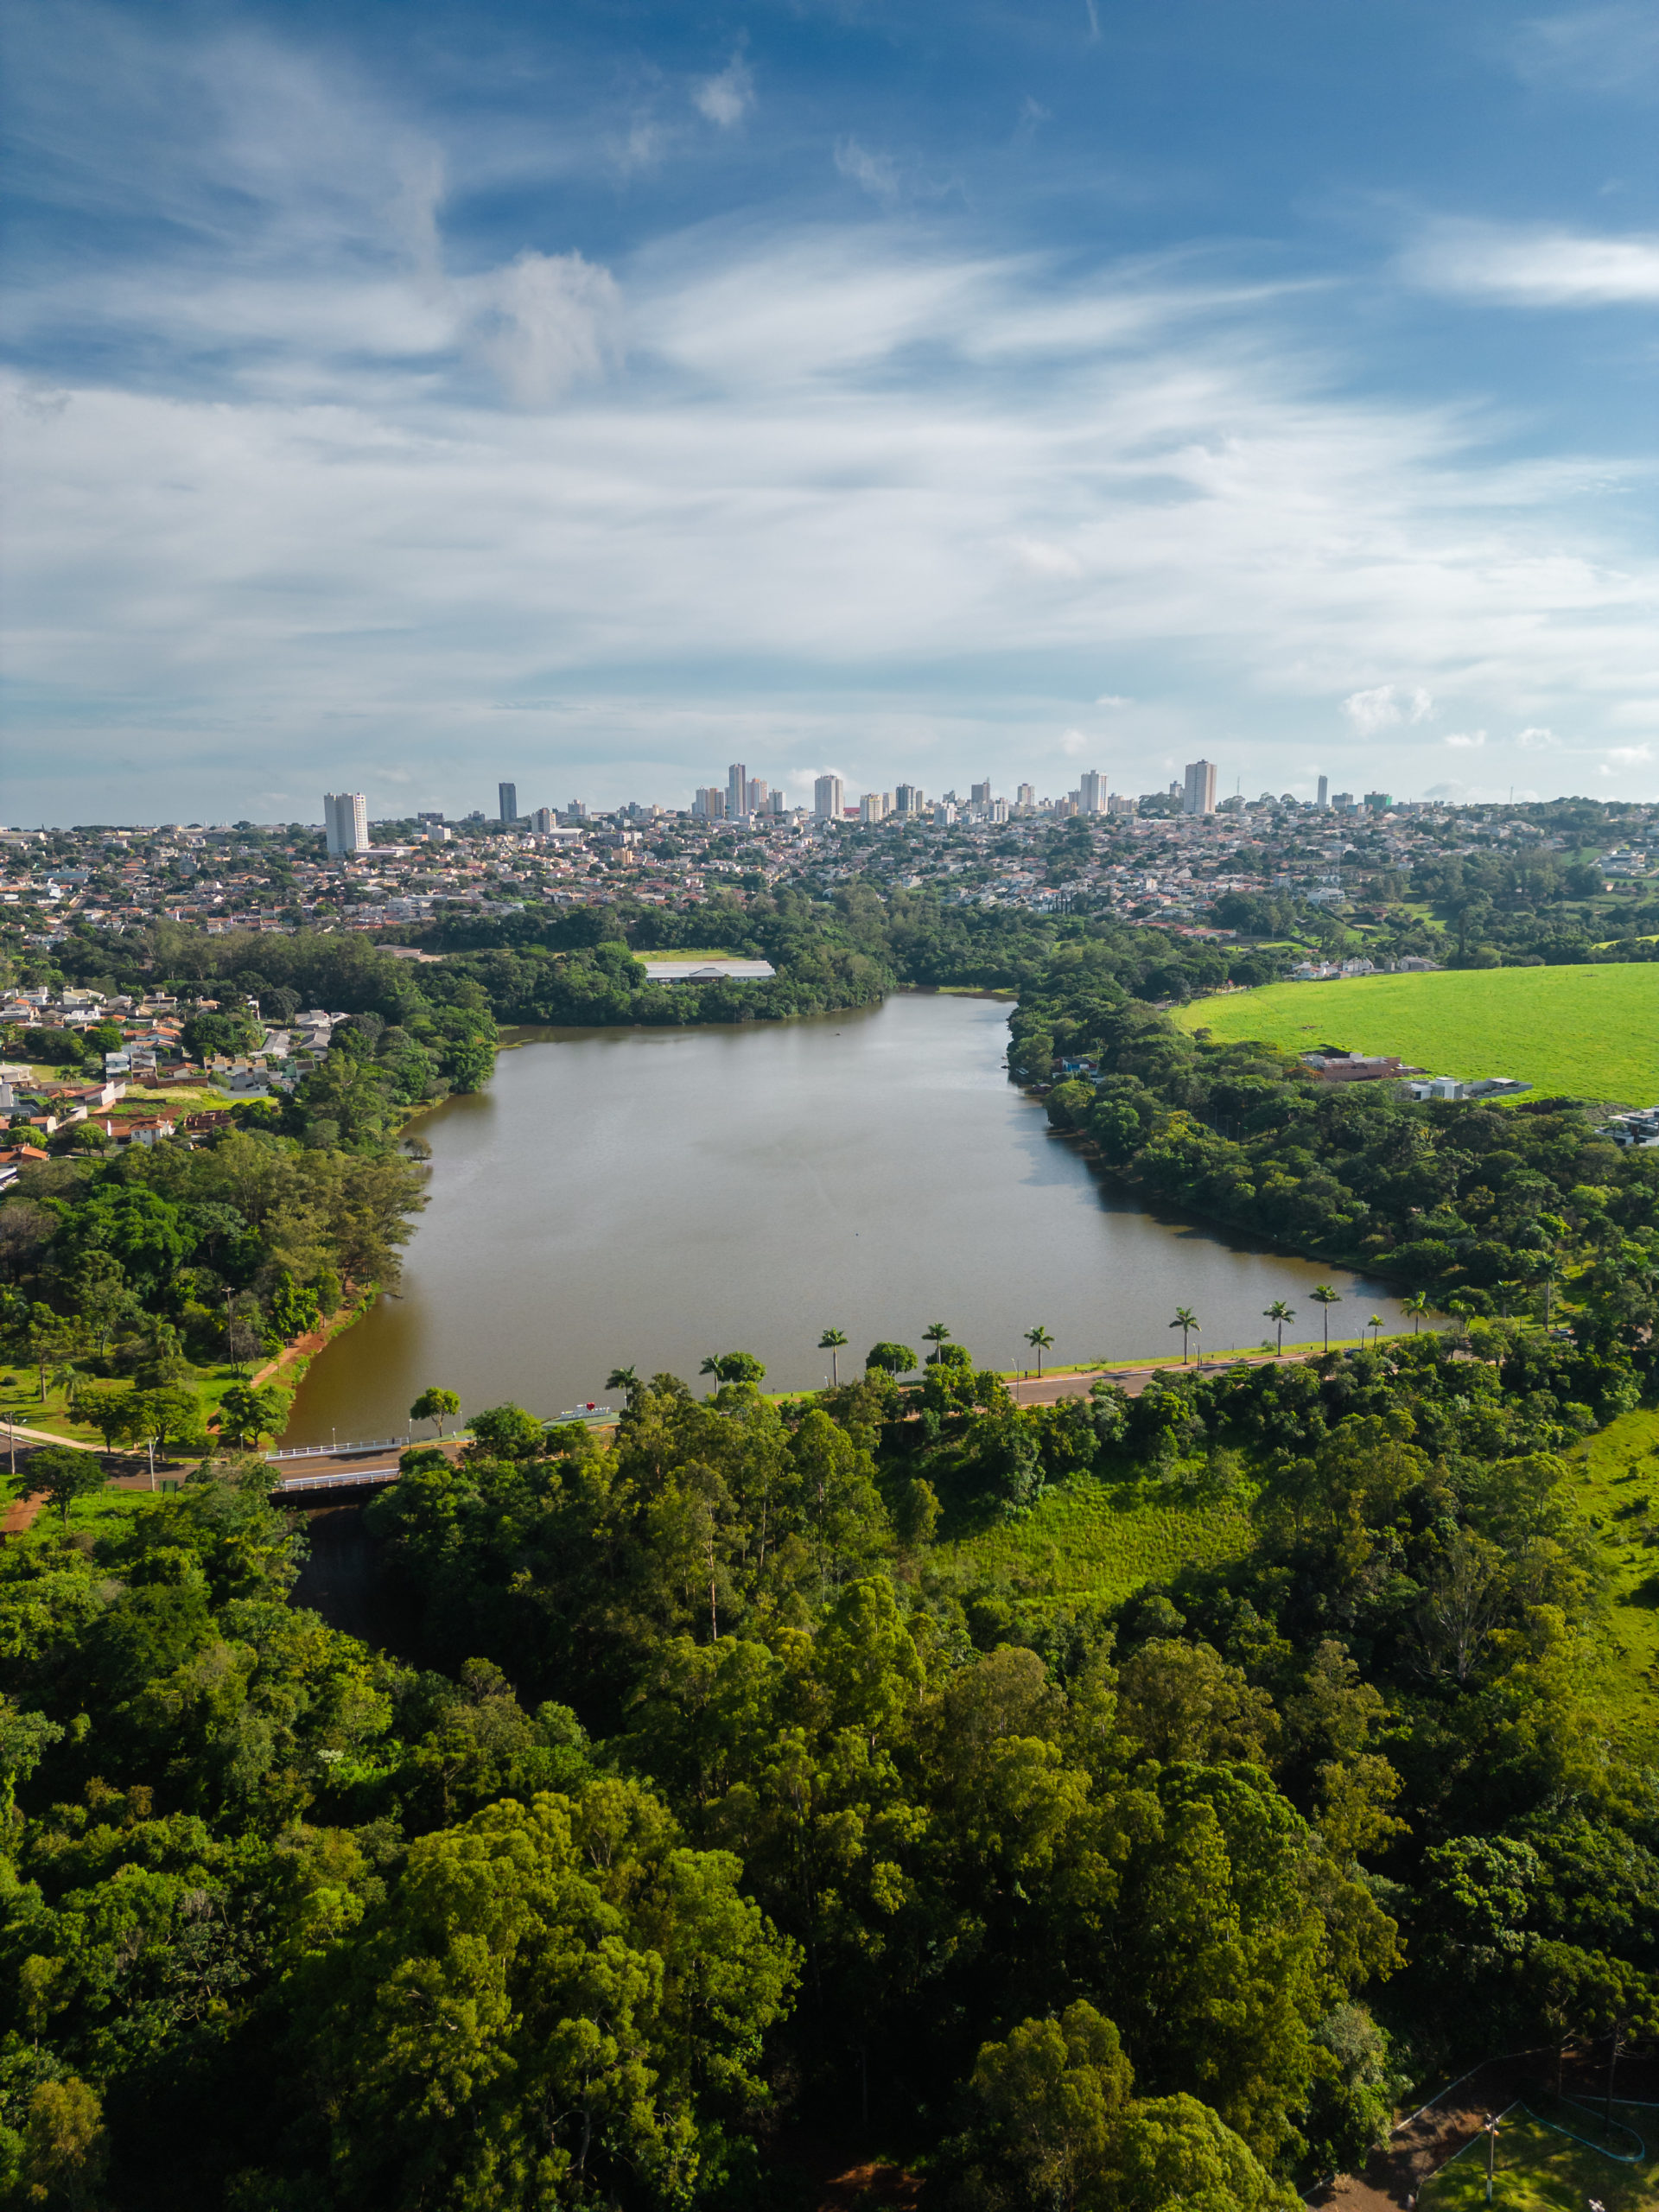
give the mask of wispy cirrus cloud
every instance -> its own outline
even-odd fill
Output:
[[[581,222],[548,180],[638,178],[690,147],[729,168],[739,123],[746,162],[764,124],[749,76],[642,70],[602,115],[518,137],[397,110],[383,90],[267,39],[169,47],[117,20],[105,48],[155,114],[143,158],[119,142],[99,172],[67,94],[40,124],[44,184],[79,221],[148,195],[118,253],[43,256],[15,278],[7,583],[10,666],[30,701],[15,751],[96,771],[118,728],[149,731],[137,804],[170,772],[188,789],[227,731],[301,776],[409,754],[421,789],[501,741],[505,699],[527,745],[585,746],[616,764],[588,795],[670,795],[740,743],[782,779],[848,758],[865,783],[1015,753],[1033,771],[1098,709],[1097,763],[1124,786],[1238,728],[1247,781],[1294,784],[1296,745],[1326,745],[1338,699],[1351,775],[1389,778],[1412,751],[1446,766],[1433,713],[1491,733],[1480,766],[1553,723],[1584,753],[1654,727],[1651,624],[1659,562],[1628,518],[1630,468],[1616,454],[1531,456],[1503,445],[1485,410],[1368,385],[1328,324],[1301,314],[1311,272],[1278,277],[1193,250],[1122,254],[1017,239],[961,205],[912,220],[916,168],[843,137],[838,166],[882,212],[838,192],[820,158],[810,205],[765,201],[692,219],[671,198],[630,233]],[[479,218],[504,177],[536,180],[505,228]],[[613,143],[632,118],[652,137],[633,171]],[[1107,671],[1137,695],[1093,693]]]
[[[899,198],[902,188],[897,162],[890,154],[869,149],[852,137],[837,140],[834,151],[834,164],[838,173],[877,200],[891,204]]]
[[[1647,304],[1659,302],[1659,234],[1597,235],[1555,226],[1507,225],[1488,221],[1446,219],[1431,223],[1402,255],[1399,266],[1408,283],[1438,293],[1529,308],[1581,308]]]

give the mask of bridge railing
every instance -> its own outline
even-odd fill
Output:
[[[389,1450],[403,1451],[411,1446],[414,1441],[411,1433],[386,1438],[274,1449],[263,1455],[266,1464],[282,1465],[309,1459],[345,1458]],[[613,1419],[613,1410],[609,1405],[589,1402],[548,1418],[545,1425],[550,1427],[575,1421],[592,1424]],[[465,1427],[464,1419],[461,1427],[450,1440],[433,1439],[429,1441],[460,1440]]]

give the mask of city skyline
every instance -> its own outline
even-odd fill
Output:
[[[1166,785],[1198,753],[1274,791],[1382,782],[1410,798],[1651,797],[1659,781],[1650,609],[1659,585],[1649,359],[1659,219],[1649,157],[1659,70],[1649,16],[1618,1],[1520,18],[1492,0],[1334,15],[1312,0],[1249,0],[1223,16],[1192,0],[957,17],[942,51],[932,10],[741,16],[717,28],[664,10],[423,9],[423,37],[355,0],[327,19],[280,0],[215,13],[59,4],[10,17],[3,101],[15,145],[7,367],[8,819],[143,815],[303,812],[347,759],[374,814],[446,805],[500,773],[525,791],[585,787],[595,804],[694,789],[709,757],[758,760],[794,805],[830,770],[853,791],[950,785],[959,760],[1055,791],[1096,766],[1119,789]]]

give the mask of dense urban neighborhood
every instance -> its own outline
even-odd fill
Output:
[[[1243,938],[1302,938],[1313,956],[1285,966],[1310,976],[1365,971],[1341,954],[1344,925],[1395,919],[1408,937],[1426,905],[1548,910],[1563,926],[1613,938],[1637,912],[1659,843],[1659,809],[1584,801],[1480,806],[1392,800],[1384,793],[1308,801],[1287,794],[1213,798],[1214,773],[1134,798],[1107,791],[1104,775],[1084,775],[1079,790],[1051,801],[1021,783],[1012,799],[993,795],[989,780],[932,801],[908,785],[844,805],[839,778],[820,778],[815,809],[782,807],[781,794],[734,765],[725,786],[701,791],[691,810],[636,803],[601,813],[579,804],[518,816],[512,786],[502,785],[502,812],[368,822],[361,797],[344,833],[293,822],[5,830],[0,899],[25,948],[48,950],[79,929],[115,933],[172,920],[207,931],[352,928],[421,943],[423,931],[501,919],[527,908],[616,905],[665,908],[717,897],[736,901],[792,885],[821,897],[859,879],[882,891],[925,891],[950,904],[1076,912]],[[1435,943],[1390,944],[1388,963],[1430,958]]]

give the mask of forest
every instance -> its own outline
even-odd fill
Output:
[[[287,1601],[307,1541],[256,1458],[212,1458],[181,1491],[84,1526],[54,1515],[0,1553],[7,1887],[0,1936],[0,2164],[11,2200],[129,2207],[753,2207],[812,2202],[793,2149],[803,2126],[897,2144],[941,2208],[1271,2206],[1363,2157],[1402,2091],[1492,2048],[1654,2031],[1659,1846],[1649,1737],[1611,1720],[1587,1687],[1607,1595],[1595,1533],[1573,1506],[1561,1452],[1634,1405],[1652,1378],[1626,1349],[1493,1322],[1478,1358],[1435,1333],[1280,1367],[1168,1371],[1135,1401],[1107,1382],[1063,1407],[1023,1410],[954,1343],[896,1376],[901,1346],[836,1390],[779,1402],[741,1353],[701,1399],[674,1376],[618,1373],[627,1408],[608,1436],[496,1408],[456,1455],[418,1446],[369,1513],[399,1598],[400,1632],[377,1651]],[[1048,1489],[1237,1499],[1252,1529],[1247,1556],[1105,1605],[966,1569],[949,1533],[1028,1514]]]

